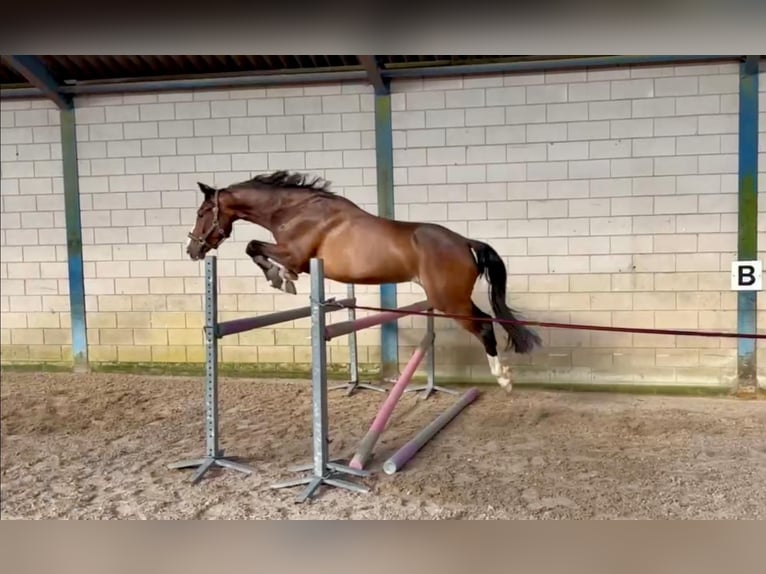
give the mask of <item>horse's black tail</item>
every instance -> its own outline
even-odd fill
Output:
[[[506,294],[507,272],[504,262],[495,250],[490,245],[473,239],[470,244],[476,253],[479,274],[484,276],[489,284],[489,297],[494,314],[497,318],[513,321],[519,321],[512,310],[506,303]],[[522,354],[532,351],[536,345],[541,345],[541,339],[534,331],[524,325],[515,323],[511,324],[501,323],[508,336],[507,350],[513,342],[515,352]]]

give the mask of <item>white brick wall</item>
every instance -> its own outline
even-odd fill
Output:
[[[222,91],[200,94],[170,94],[89,98],[78,100],[77,121],[85,126],[79,142],[83,167],[81,180],[87,293],[92,296],[89,311],[112,326],[92,329],[92,352],[106,360],[199,360],[201,348],[197,330],[202,305],[202,265],[189,261],[185,254],[186,234],[193,224],[200,197],[196,181],[222,186],[244,180],[258,173],[282,168],[303,169],[333,179],[334,189],[371,210],[376,210],[373,93],[365,86],[339,85],[302,88]],[[296,306],[296,298],[273,292],[253,263],[243,260],[245,243],[253,238],[269,239],[268,233],[249,224],[237,223],[232,237],[220,251],[221,311],[227,317]],[[222,342],[223,360],[290,363],[308,357],[308,341],[303,334],[293,337],[299,347],[279,343],[275,334],[289,332],[290,325],[258,335],[241,335]],[[170,313],[181,313],[171,326],[161,315]],[[303,294],[309,290],[307,280],[298,284]],[[342,287],[327,285],[330,291],[344,292]],[[101,142],[111,134],[119,139]]]
[[[534,319],[619,325],[631,322],[625,312],[642,312],[638,325],[736,329],[736,303],[727,287],[729,263],[736,253],[737,133],[737,66],[715,65],[699,67],[638,68],[594,72],[507,75],[484,87],[455,79],[449,88],[433,89],[431,80],[394,82],[395,165],[398,169],[397,201],[405,205],[407,218],[434,221],[492,243],[505,258],[510,274],[510,301]],[[613,381],[657,380],[677,383],[723,381],[735,371],[734,346],[730,340],[706,340],[541,330],[548,347],[532,357],[517,360],[533,367],[518,376],[536,380],[574,376]],[[472,375],[487,376],[478,343],[462,336]],[[718,349],[725,357],[720,370],[710,370],[695,347]],[[436,186],[459,186],[457,197],[442,197],[438,207],[428,204]],[[717,289],[714,309],[695,295],[702,289]],[[639,350],[646,370],[627,368]],[[425,102],[446,109],[422,118]],[[651,360],[645,358],[646,347],[654,350]],[[658,284],[669,293],[657,294]],[[484,190],[492,184],[491,198]]]
[[[2,202],[2,231],[0,246],[0,296],[2,316],[0,330],[2,334],[3,360],[45,360],[60,361],[69,354],[70,336],[69,332],[66,236],[65,232],[63,183],[60,161],[61,153],[58,112],[53,104],[46,101],[3,101],[0,134],[1,165],[0,194]]]
[[[728,268],[736,253],[738,66],[717,64],[397,81],[392,94],[396,214],[401,219],[433,221],[494,245],[509,266],[509,301],[534,319],[602,324],[735,330],[737,298],[728,289]],[[89,333],[93,361],[201,361],[202,265],[187,260],[183,248],[200,198],[196,181],[224,185],[279,168],[307,170],[332,180],[334,189],[375,213],[376,192],[373,90],[358,84],[83,98],[77,101],[78,144]],[[51,104],[36,102],[2,102],[2,340],[4,357],[31,360],[68,358],[68,303],[58,115]],[[541,329],[547,347],[530,357],[517,357],[518,379],[724,383],[736,371],[734,341]],[[297,306],[300,299],[273,291],[243,252],[250,238],[269,239],[267,232],[241,222],[219,253],[222,315],[227,318]],[[306,364],[309,352],[305,320],[223,341],[223,361]],[[445,375],[485,378],[488,374],[481,346],[449,321],[439,321],[439,371]],[[419,317],[400,320],[403,362],[425,324]],[[375,363],[379,356],[377,329],[360,334],[361,361]],[[765,212],[766,116],[760,113],[760,210]],[[400,285],[400,304],[422,298],[419,286]],[[331,344],[331,361],[345,360],[345,340]],[[363,300],[377,305],[377,288],[359,288]],[[759,222],[761,258],[766,242],[766,224]],[[476,300],[487,309],[485,287],[478,285]],[[766,82],[761,81],[761,108],[766,110]],[[343,294],[346,288],[328,284],[330,294]],[[297,285],[302,296],[309,291],[305,277]]]

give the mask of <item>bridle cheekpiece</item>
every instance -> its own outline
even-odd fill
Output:
[[[195,236],[192,232],[188,232],[188,237],[202,246],[206,246],[210,251],[216,248],[209,244],[207,240],[211,234],[216,230],[220,231],[225,240],[228,236],[219,223],[219,189],[216,189],[214,194],[213,209],[213,221],[211,227],[200,237]]]

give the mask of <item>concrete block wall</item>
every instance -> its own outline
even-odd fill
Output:
[[[0,217],[0,336],[3,361],[58,362],[71,357],[71,345],[68,287],[67,258],[59,116],[56,106],[46,100],[4,101],[0,104],[0,193],[2,211]]]
[[[92,361],[149,362],[202,362],[203,263],[190,262],[185,253],[186,235],[192,228],[201,198],[196,181],[221,186],[244,180],[258,173],[284,168],[307,171],[333,180],[335,191],[374,211],[376,202],[373,100],[371,90],[365,85],[319,86],[93,98],[82,102],[78,114],[80,157],[89,164],[81,175],[87,292],[91,298],[89,318]],[[298,284],[300,297],[277,292],[268,286],[259,269],[243,253],[249,239],[271,239],[269,232],[239,221],[231,237],[219,251],[219,308],[221,320],[270,312],[305,305],[309,279],[305,278]],[[292,369],[294,363],[311,363],[307,319],[225,338],[221,345],[221,359],[233,363],[257,363],[265,368]],[[372,333],[360,338],[360,361],[367,362]],[[340,340],[331,350],[330,358],[342,360],[348,355]],[[329,294],[344,292],[328,281]]]
[[[509,300],[530,319],[603,325],[712,330],[736,330],[736,295],[729,290],[729,267],[737,252],[738,65],[725,64],[503,75],[396,82],[394,86],[394,134],[397,198],[407,219],[437,221],[463,234],[490,242],[504,257],[510,273]],[[735,340],[542,329],[545,348],[529,357],[516,357],[518,380],[721,384],[736,375]],[[440,340],[458,347],[442,353],[439,365],[477,378],[488,375],[481,347],[458,331]]]
[[[612,325],[735,330],[737,297],[728,288],[729,262],[736,257],[738,66],[717,64],[398,81],[392,85],[396,214],[401,219],[438,222],[467,235],[490,242],[504,258],[509,270],[509,302],[531,319]],[[107,362],[201,362],[203,265],[187,260],[183,250],[201,197],[195,182],[224,185],[279,168],[309,171],[332,180],[334,189],[375,213],[376,206],[373,93],[363,84],[111,96],[78,99],[77,121],[90,359]],[[61,169],[59,140],[36,141],[57,134],[57,113],[49,103],[3,102],[2,360],[68,360],[68,311]],[[727,381],[737,372],[734,340],[656,336],[541,329],[546,348],[528,357],[515,357],[518,380],[716,384]],[[224,319],[304,305],[309,280],[299,281],[299,298],[273,291],[243,252],[251,238],[269,239],[267,232],[241,222],[219,252],[220,308]],[[223,339],[222,361],[288,369],[310,361],[307,320]],[[486,380],[488,371],[481,345],[448,320],[438,320],[438,369],[442,375]],[[426,325],[420,317],[400,320],[401,359],[404,363]],[[379,359],[378,328],[359,334],[360,361],[375,364]],[[419,286],[399,285],[400,305],[423,298]],[[331,344],[330,360],[341,364],[348,358],[344,339]],[[361,302],[378,305],[377,288],[359,288]],[[475,300],[486,309],[485,285],[478,284]],[[328,282],[328,294],[344,295],[345,287]]]

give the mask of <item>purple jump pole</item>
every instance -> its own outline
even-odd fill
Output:
[[[461,396],[454,404],[435,419],[427,426],[418,433],[408,442],[404,445],[383,464],[383,469],[386,474],[391,475],[398,471],[432,438],[458,414],[478,397],[479,393],[477,387],[472,387]]]
[[[326,327],[326,340],[330,340],[334,338],[367,328],[390,322],[406,316],[407,312],[414,312],[430,310],[431,306],[426,299],[424,301],[401,307],[396,311],[388,311],[365,317],[351,321],[346,321],[333,324]]]
[[[433,332],[428,332],[423,338],[395,384],[390,390],[385,400],[367,433],[360,443],[354,456],[348,465],[352,468],[361,470],[367,461],[380,435],[383,431],[397,403],[418,367],[434,338]]]
[[[299,308],[271,313],[266,315],[236,319],[218,323],[217,330],[217,336],[220,338],[225,336],[234,334],[302,318],[309,317],[311,313],[311,307],[308,306]],[[355,304],[356,298],[347,298],[336,302],[337,308],[333,308],[333,304],[328,303],[326,312],[330,312],[336,310],[340,310],[343,306]]]

